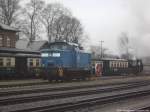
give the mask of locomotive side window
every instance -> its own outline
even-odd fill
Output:
[[[66,50],[64,49],[67,49],[67,47],[68,46],[64,45],[63,44],[62,49]]]
[[[60,53],[53,53],[52,56],[55,57],[60,57]]]
[[[134,60],[132,63],[132,66],[136,66],[137,64],[136,60],[135,62]]]
[[[3,58],[0,58],[0,67],[3,67]]]
[[[47,53],[43,53],[42,52],[41,57],[48,57],[49,54]]]
[[[142,65],[141,64],[140,60],[138,63],[138,66]]]

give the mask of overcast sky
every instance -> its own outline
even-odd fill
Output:
[[[142,54],[146,49],[147,51],[145,55],[148,55],[150,51],[149,49],[150,35],[150,0],[43,0],[47,3],[54,2],[58,2],[62,3],[65,7],[69,8],[74,16],[78,18],[81,22],[82,23],[86,33],[88,34],[90,39],[88,43],[88,44],[95,45],[100,45],[99,41],[103,40],[104,42],[104,46],[108,48],[111,52],[118,52],[117,46],[118,48],[117,41],[118,37],[121,33],[122,32],[127,32],[130,37],[131,37],[132,43],[131,47],[136,45],[136,52],[138,52],[138,54]]]

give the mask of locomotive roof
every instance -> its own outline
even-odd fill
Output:
[[[64,44],[74,46],[78,47],[79,45],[75,43],[67,42],[59,41],[55,41],[57,42],[53,42],[48,45],[59,44]]]
[[[88,53],[89,55],[90,52],[85,51],[82,47],[75,43],[67,42],[61,41],[57,41],[55,42],[49,43],[48,47],[49,45],[49,47],[41,49],[40,51],[45,51],[43,52],[51,51],[55,51],[54,49],[50,49],[48,48],[52,45],[69,45],[71,47],[72,45],[74,49],[75,48],[76,51],[84,53]],[[66,49],[57,49],[57,51],[66,51]]]

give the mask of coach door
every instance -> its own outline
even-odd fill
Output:
[[[95,72],[96,76],[102,76],[103,68],[103,62],[99,61],[101,62],[95,62]]]
[[[27,69],[27,58],[23,57],[16,57],[16,70],[18,74],[16,75],[26,75]]]

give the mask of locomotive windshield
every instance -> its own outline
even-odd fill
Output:
[[[54,44],[50,46],[50,49],[55,50],[68,50],[69,48],[69,46],[67,45],[58,44]]]

